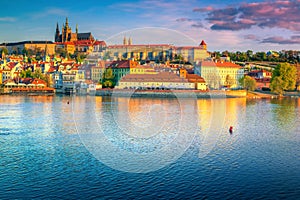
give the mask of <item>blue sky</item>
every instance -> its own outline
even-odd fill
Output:
[[[206,41],[209,51],[222,51],[226,50],[233,51],[245,51],[249,49],[256,51],[281,50],[300,50],[300,0],[287,1],[283,0],[231,1],[217,0],[181,0],[177,1],[161,0],[115,1],[86,0],[82,1],[61,1],[56,0],[12,1],[3,0],[0,5],[1,9],[0,16],[0,42],[15,42],[25,40],[53,40],[57,21],[61,27],[67,16],[69,20],[69,24],[74,32],[77,23],[81,32],[91,32],[99,40],[104,40],[109,44],[121,43],[122,36],[132,37],[134,44],[147,43],[166,43],[180,45],[198,45],[202,40]]]

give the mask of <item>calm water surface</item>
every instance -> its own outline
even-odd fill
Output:
[[[134,199],[148,199],[153,198],[182,199],[300,199],[300,99],[264,100],[226,99],[211,100],[207,99],[191,100],[163,99],[139,99],[88,97],[40,97],[0,96],[0,199],[60,198],[65,199]],[[233,134],[228,133],[228,126],[234,126]]]

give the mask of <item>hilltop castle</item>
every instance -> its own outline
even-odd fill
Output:
[[[58,22],[57,25],[55,35],[55,42],[71,42],[84,40],[93,41],[95,40],[91,33],[92,32],[84,33],[78,33],[78,25],[76,25],[76,29],[75,33],[73,33],[71,27],[70,27],[68,22],[68,18],[66,18],[66,21],[64,25],[63,23],[62,29],[60,34],[60,32]]]

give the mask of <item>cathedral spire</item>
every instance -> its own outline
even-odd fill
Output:
[[[66,17],[66,27],[68,27],[68,17]]]
[[[59,32],[59,26],[57,21],[56,32]]]

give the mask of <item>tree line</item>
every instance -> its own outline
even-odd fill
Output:
[[[212,52],[212,57],[220,61],[221,57],[228,57],[233,61],[246,62],[257,61],[278,62],[299,63],[300,61],[300,51],[292,51],[294,50],[283,51],[275,52],[277,51],[259,52],[255,52],[255,54],[252,50],[248,50],[245,52],[238,51],[234,52],[225,51],[221,52],[217,51]]]

